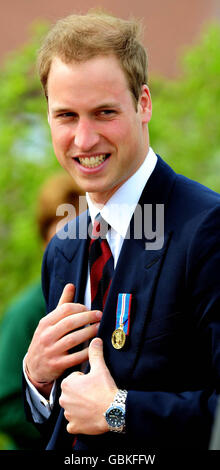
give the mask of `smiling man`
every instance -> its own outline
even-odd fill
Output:
[[[51,65],[47,83],[48,91],[48,116],[55,153],[60,163],[91,196],[94,201],[104,204],[114,193],[143,163],[149,148],[148,130],[146,125],[151,117],[151,100],[148,87],[143,83],[140,91],[140,95],[136,109],[126,78],[118,59],[113,54],[106,56],[101,55],[82,62],[65,63],[59,58],[55,57]]]
[[[209,439],[219,391],[220,375],[220,282],[218,273],[220,268],[220,196],[197,183],[175,173],[149,146],[148,124],[152,113],[151,97],[147,83],[147,56],[140,40],[140,28],[137,22],[124,20],[105,14],[92,12],[85,15],[73,15],[58,22],[47,35],[39,53],[39,73],[48,104],[48,117],[55,154],[60,163],[87,194],[89,210],[77,219],[77,226],[89,226],[91,220],[94,228],[92,238],[81,239],[77,230],[75,239],[62,240],[58,233],[50,243],[45,253],[42,270],[42,282],[48,313],[39,323],[24,361],[25,389],[27,414],[44,433],[49,449],[61,449],[113,451],[150,447],[165,448],[208,448]],[[151,206],[153,221],[146,221],[155,226],[155,208],[157,203],[164,207],[164,241],[155,252],[143,229],[136,230],[137,221],[144,227],[145,208]],[[103,219],[106,226],[105,233],[99,236]]]

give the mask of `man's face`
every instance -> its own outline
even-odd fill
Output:
[[[69,173],[83,190],[89,192],[93,200],[104,204],[118,188],[135,172],[145,159],[148,149],[148,133],[147,124],[151,117],[151,101],[148,87],[143,85],[141,95],[136,109],[124,74],[117,59],[113,56],[99,56],[80,63],[73,62],[69,64],[64,63],[58,58],[53,59],[48,79],[48,118],[51,129],[52,139],[55,153],[59,162]]]

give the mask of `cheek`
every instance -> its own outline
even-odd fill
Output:
[[[57,127],[53,126],[55,127],[51,127],[51,132],[52,140],[54,148],[60,149],[61,150],[65,150],[69,145],[72,140],[72,133],[69,128]]]
[[[118,147],[119,152],[128,152],[136,150],[137,142],[137,136],[136,127],[133,125],[128,125],[131,123],[127,123],[129,124],[123,126],[118,129],[118,131],[115,135],[115,142]]]
[[[131,127],[126,123],[122,123],[118,121],[116,121],[111,123],[111,126],[102,130],[104,131],[100,133],[105,137],[106,141],[107,140],[113,144],[118,149],[124,146],[126,146],[127,139],[131,132]]]

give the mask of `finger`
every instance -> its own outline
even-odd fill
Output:
[[[53,325],[65,318],[71,315],[78,314],[76,313],[84,312],[88,311],[88,309],[85,305],[81,304],[70,303],[66,303],[59,306],[53,311],[48,314],[45,318],[47,318],[47,322],[52,325]]]
[[[70,315],[62,319],[54,325],[53,332],[54,330],[54,336],[55,340],[59,340],[61,338],[65,335],[80,328],[84,328],[87,325],[99,322],[100,321],[102,316],[102,312],[98,311],[81,311],[81,312]]]
[[[62,381],[60,387],[61,385],[61,394],[59,400],[59,401],[62,407],[63,406],[62,403],[63,399],[63,395],[69,387],[70,382],[72,387],[73,378],[76,376],[82,375],[86,375],[84,373],[78,370],[75,371],[71,373],[66,377]]]
[[[67,354],[62,362],[63,362],[64,366],[63,370],[79,365],[88,360],[88,347],[81,350],[71,354]]]
[[[75,430],[73,428],[72,423],[68,423],[66,427],[67,432],[70,434],[75,434]]]
[[[75,292],[75,288],[74,284],[69,283],[67,284],[66,284],[63,290],[62,294],[58,303],[58,306],[62,305],[62,304],[71,302],[74,300]]]
[[[68,334],[67,334],[57,342],[56,349],[56,354],[60,354],[81,344],[96,336],[99,326],[100,323],[96,323],[95,325],[91,325],[81,329]]]
[[[89,348],[89,360],[91,368],[91,372],[98,372],[100,373],[103,368],[106,368],[106,366],[103,353],[103,341],[99,338],[94,338],[91,342]]]

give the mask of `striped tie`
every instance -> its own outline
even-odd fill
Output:
[[[112,254],[110,248],[106,239],[106,234],[108,230],[108,224],[104,221],[99,213],[96,217],[93,227],[92,235],[90,243],[89,252],[90,280],[91,290],[91,310],[99,309],[97,310],[103,310],[105,305],[106,299],[109,291],[114,270],[114,263]]]

